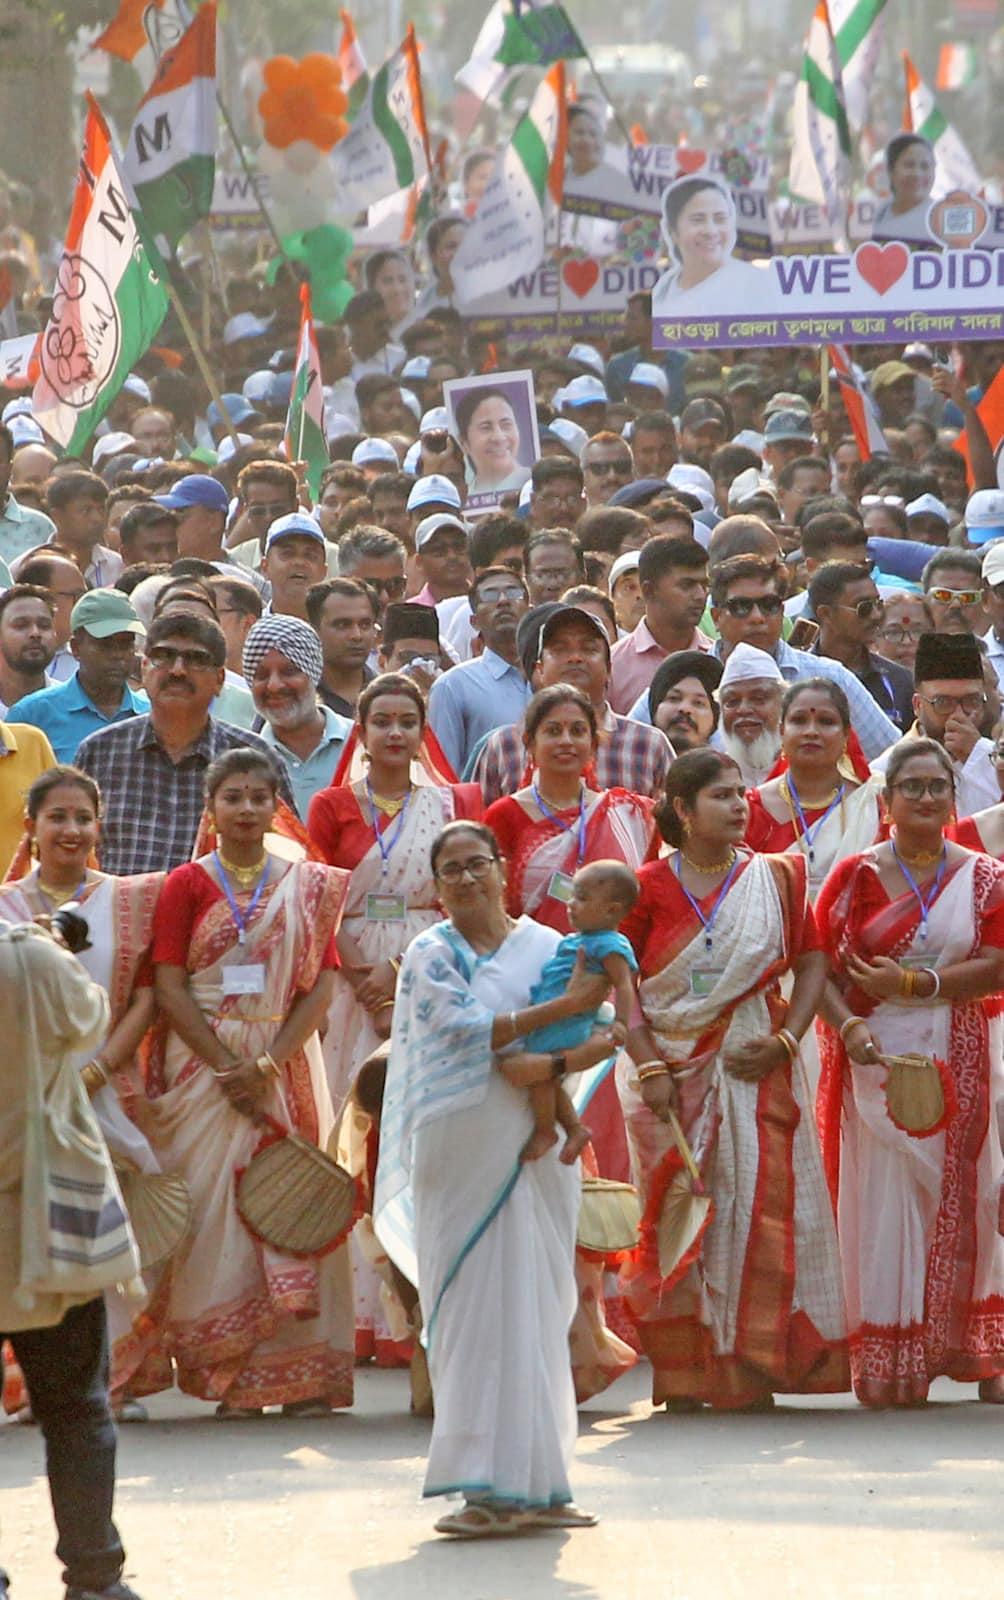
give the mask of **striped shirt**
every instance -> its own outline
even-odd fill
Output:
[[[608,707],[601,721],[600,740],[596,760],[597,781],[601,789],[622,788],[633,793],[654,798],[662,794],[666,774],[674,758],[672,746],[660,730],[613,713]],[[469,773],[470,778],[481,786],[486,806],[520,788],[528,760],[522,737],[522,724],[516,724],[494,730],[483,740]]]

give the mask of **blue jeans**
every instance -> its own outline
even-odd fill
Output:
[[[117,1582],[124,1562],[124,1552],[112,1516],[115,1476],[116,1434],[109,1406],[109,1358],[104,1300],[100,1297],[69,1310],[60,1324],[7,1334],[23,1372],[34,1415],[45,1439],[47,1472],[58,1539],[55,1552],[64,1565],[64,1583],[100,1591]]]

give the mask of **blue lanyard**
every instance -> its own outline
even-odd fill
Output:
[[[380,828],[371,782],[368,775],[365,781],[372,822],[382,860],[381,877],[386,877],[390,857],[403,828],[408,807],[413,789],[409,789],[398,817],[397,825],[393,831],[387,829],[388,835],[386,839]]]
[[[705,951],[711,952],[713,945],[713,926],[721,906],[741,864],[742,859],[738,852],[726,878],[721,887],[710,915],[706,917],[699,902],[694,898],[682,881],[681,856],[678,851],[676,862],[676,871],[681,888],[691,906],[699,918],[705,930]]]
[[[819,831],[832,812],[844,801],[845,785],[841,784],[835,797],[823,814],[811,827],[807,822],[796,788],[789,772],[785,776],[786,785],[796,811],[802,830],[802,835],[806,843],[809,865],[815,865],[814,840]]]
[[[239,908],[230,886],[228,875],[220,859],[218,851],[214,851],[213,858],[228,902],[238,927],[238,942],[242,947],[246,941],[246,929],[263,891],[268,873],[268,862],[266,862],[245,915]]]
[[[577,866],[581,866],[583,862],[585,853],[586,825],[585,790],[582,786],[580,793],[578,836]],[[531,786],[535,802],[543,815],[567,833],[572,833],[572,827],[551,811],[542,799],[536,784],[534,782]]]
[[[931,891],[926,900],[922,891],[913,877],[908,867],[899,854],[894,839],[891,843],[894,856],[916,899],[920,908],[920,937],[922,942],[926,941],[928,932],[927,925],[929,910],[938,893],[947,865],[947,847],[943,845],[941,861],[931,885]]]
[[[896,725],[902,726],[902,718],[896,700],[894,689],[886,673],[880,670],[879,677],[890,702],[886,710],[887,714]]]

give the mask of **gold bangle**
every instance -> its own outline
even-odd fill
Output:
[[[790,1060],[793,1064],[798,1054],[799,1045],[797,1040],[791,1031],[786,1028],[779,1028],[774,1035],[782,1044]]]
[[[903,998],[909,999],[913,997],[916,985],[916,971],[912,968],[902,969],[901,988],[901,993]]]
[[[866,1019],[858,1016],[849,1016],[839,1028],[839,1036],[842,1042],[846,1042],[846,1034],[852,1027],[858,1025],[867,1026]]]
[[[278,1064],[269,1051],[265,1050],[260,1053],[255,1062],[256,1068],[263,1077],[271,1075],[278,1077],[280,1070]]]
[[[649,1062],[638,1068],[636,1074],[638,1082],[642,1083],[653,1078],[671,1075],[671,1070],[665,1062]]]
[[[394,998],[383,1000],[375,1009],[374,1014],[389,1007],[393,1007],[395,1003]]]
[[[81,1080],[89,1095],[93,1095],[108,1083],[107,1073],[102,1065],[95,1059],[85,1065],[81,1070]]]
[[[400,958],[388,957],[388,963],[391,967],[396,977],[400,974],[401,961]]]

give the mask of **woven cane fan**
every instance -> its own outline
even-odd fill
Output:
[[[328,1252],[349,1231],[354,1207],[355,1185],[351,1176],[333,1159],[297,1134],[289,1133],[261,1148],[238,1176],[236,1191],[237,1208],[242,1218],[255,1235],[274,1248],[288,1254],[306,1256]]]
[[[699,1171],[676,1115],[670,1110],[668,1118],[678,1150],[684,1165],[682,1170],[674,1176],[665,1195],[657,1230],[660,1275],[664,1280],[679,1278],[692,1262],[713,1214],[713,1201],[704,1191]]]
[[[577,1235],[577,1247],[601,1254],[607,1254],[633,1249],[637,1243],[641,1209],[636,1190],[633,1185],[586,1174],[582,1180],[582,1192]]]
[[[889,1115],[895,1124],[911,1134],[922,1135],[933,1132],[945,1117],[946,1106],[943,1082],[938,1066],[933,1058],[919,1054],[883,1055],[882,1060],[887,1067],[886,1098]]]
[[[147,1175],[137,1170],[116,1168],[116,1173],[139,1253],[142,1271],[146,1272],[164,1264],[175,1251],[187,1233],[191,1222],[191,1202],[187,1183],[178,1175],[152,1173]]]

